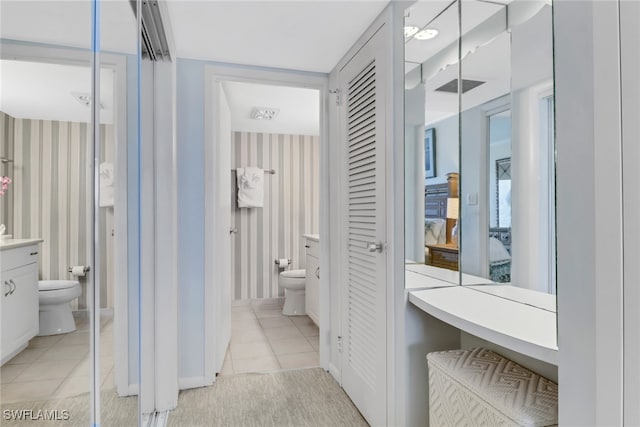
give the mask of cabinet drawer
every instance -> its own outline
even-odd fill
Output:
[[[306,239],[305,244],[306,250],[306,254],[314,257],[319,258],[320,254],[319,246],[319,242],[314,241],[309,239]]]
[[[458,259],[458,254],[456,253],[446,252],[444,251],[432,250],[432,261],[434,262],[447,263],[456,263],[457,265]]]
[[[10,270],[19,267],[38,262],[38,257],[39,249],[37,244],[33,245],[9,249],[4,250],[0,254],[0,263],[2,267],[2,271]]]

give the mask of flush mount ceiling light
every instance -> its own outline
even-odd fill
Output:
[[[75,99],[80,103],[86,107],[90,107],[92,98],[89,94],[85,93],[71,92],[71,96]],[[100,109],[105,109],[104,105],[100,102]]]
[[[419,30],[419,28],[415,26],[405,26],[404,29],[404,36],[405,38],[409,38],[415,35]]]
[[[253,107],[251,114],[251,118],[255,120],[271,120],[275,119],[279,112],[279,109],[275,108]]]
[[[427,28],[423,30],[418,32],[414,35],[414,38],[418,40],[427,40],[435,38],[438,34],[440,32],[436,29],[432,28]]]

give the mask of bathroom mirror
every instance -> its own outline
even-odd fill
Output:
[[[50,330],[51,322],[40,322],[34,336],[28,335],[27,347],[3,360],[2,409],[38,410],[31,403],[36,400],[59,410],[55,415],[78,425],[100,424],[100,414],[105,425],[125,425],[137,419],[137,396],[130,397],[132,384],[138,387],[138,326],[136,322],[139,310],[136,275],[127,268],[139,265],[136,249],[140,237],[135,228],[127,229],[127,216],[136,217],[138,159],[126,153],[137,153],[137,49],[138,26],[129,0],[112,0],[93,7],[90,1],[57,1],[43,2],[3,1],[0,5],[0,139],[0,175],[12,179],[0,200],[0,222],[6,226],[0,241],[2,253],[26,241],[36,241],[30,266],[36,268],[29,280],[18,283],[14,293],[18,295],[22,285],[44,291],[44,284],[70,297],[65,303],[70,319]],[[95,172],[119,179],[112,198],[98,199],[92,183]],[[20,309],[22,317],[42,319],[38,312],[45,299],[37,295]],[[19,329],[20,317],[8,320],[3,299],[2,324],[3,347],[6,327]],[[94,129],[100,140],[99,150],[93,155]],[[98,121],[92,117],[92,104],[99,105]],[[94,46],[100,46],[99,62],[94,62]],[[100,167],[102,163],[112,163],[115,169]],[[108,193],[100,181],[101,196]],[[110,410],[92,411],[102,407]]]
[[[418,287],[423,283],[422,277],[457,285],[460,281],[458,261],[458,210],[459,132],[458,96],[456,86],[458,78],[459,1],[418,1],[410,6],[405,13],[405,249],[406,267],[409,275],[415,279]]]
[[[554,159],[552,14],[550,1],[497,2],[463,1],[461,7],[463,33],[461,43],[461,132],[460,265],[462,273],[478,278],[478,283],[506,284],[555,295],[555,163]],[[479,24],[475,20],[480,16],[484,17]],[[474,26],[473,32],[463,30]]]

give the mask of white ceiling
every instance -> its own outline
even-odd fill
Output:
[[[49,0],[42,1],[26,0],[0,0],[0,36],[5,39],[89,49],[91,48],[91,2],[74,0],[69,1]],[[135,18],[128,0],[104,0],[99,2],[100,7],[101,49],[106,51],[135,54],[137,39]]]
[[[178,57],[209,60],[230,63],[327,73],[331,70],[388,3],[388,0],[353,0],[243,1],[205,1],[171,0],[167,4]]]
[[[223,87],[228,100],[231,111],[232,131],[310,135],[319,135],[319,90],[268,85],[263,85],[235,82],[224,82]],[[280,110],[278,116],[273,120],[255,120],[250,118],[250,113],[254,107],[263,107],[276,108]]]
[[[85,67],[37,62],[0,60],[0,110],[16,118],[85,122],[90,122],[90,108],[80,103],[72,96],[72,92],[87,94],[91,94],[91,70],[89,66]],[[101,111],[101,123],[113,123],[113,107],[114,73],[113,69],[103,69],[101,73],[101,85],[100,102],[104,108]]]

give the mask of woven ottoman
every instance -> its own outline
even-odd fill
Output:
[[[431,353],[427,355],[429,378],[429,407],[430,427],[474,426],[557,426],[558,408],[558,388],[557,384],[528,370],[490,350],[482,348],[475,348],[470,350],[457,350]]]

